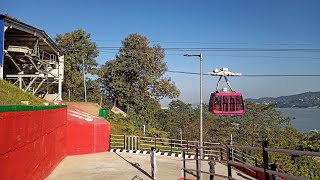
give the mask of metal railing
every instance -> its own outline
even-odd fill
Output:
[[[119,135],[111,134],[110,139],[110,149],[114,149],[137,150],[148,151],[153,147],[158,151],[164,152],[177,153],[182,153],[184,148],[185,149],[190,149],[185,152],[189,155],[195,155],[195,154],[191,149],[200,145],[199,141],[195,141],[164,138],[148,137],[141,136],[125,135]],[[220,156],[221,152],[218,150],[208,149],[203,152],[207,156],[216,156],[216,157]],[[204,145],[207,146],[220,145],[220,143],[204,142]]]
[[[200,145],[199,141],[184,140],[178,139],[160,138],[139,136],[125,135],[119,135],[111,134],[110,139],[110,149],[114,149],[137,150],[148,151],[153,147],[158,151],[171,153],[182,154],[183,151],[185,151],[186,155],[194,156],[197,154],[192,149]],[[231,158],[235,161],[248,164],[253,166],[257,166],[257,162],[254,157],[246,153],[236,149],[232,149],[231,154]],[[214,149],[210,149],[206,148],[208,149],[204,149],[204,157],[213,157],[222,160],[227,158],[227,153],[224,148]],[[220,143],[204,142],[204,146],[211,146],[220,145]]]
[[[115,149],[119,148],[123,148],[125,146],[124,139],[124,135],[117,135],[111,134],[110,137],[110,148],[115,148]]]
[[[268,169],[269,167],[268,152],[273,152],[286,154],[293,155],[300,155],[320,157],[320,152],[314,152],[293,150],[270,148],[267,147],[267,141],[262,141],[262,147],[239,146],[231,145],[224,145],[226,146],[218,145],[212,146],[196,147],[189,149],[183,149],[183,171],[184,179],[186,179],[186,174],[188,173],[194,175],[192,172],[196,172],[196,176],[197,180],[200,179],[200,173],[208,174],[221,177],[228,179],[234,179],[232,176],[232,167],[239,167],[246,168],[252,170],[256,172],[256,177],[253,178],[269,180],[269,175],[277,175],[280,177],[297,180],[305,180],[305,178],[293,176],[293,175],[285,173],[273,171]],[[228,176],[202,171],[200,171],[199,167],[199,163],[202,161],[210,161],[219,162],[227,165],[228,169]],[[234,151],[245,150],[249,150],[258,151],[262,153],[263,157],[263,168],[256,167],[258,162],[254,161],[255,165],[250,165],[247,160],[252,161],[251,157],[246,157],[244,161],[240,158],[237,158],[236,155],[232,156],[232,150]],[[224,158],[218,159],[199,159],[199,149],[224,149],[227,155],[225,160]],[[196,155],[195,154],[196,159],[189,159],[185,158],[186,152],[191,150],[194,151]],[[186,161],[196,161],[196,169],[188,169],[186,166]]]

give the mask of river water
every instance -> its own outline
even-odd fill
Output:
[[[320,130],[320,108],[277,108],[277,110],[281,111],[284,116],[287,117],[293,117],[296,119],[291,120],[291,123],[294,128],[301,132],[310,132],[310,130],[314,130],[315,129]]]

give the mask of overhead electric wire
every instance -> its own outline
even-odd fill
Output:
[[[263,58],[280,59],[288,59],[292,60],[293,59],[310,60],[320,60],[320,57],[305,57],[283,56],[249,56],[236,55],[224,54],[205,54],[206,57],[223,57],[240,58]],[[100,53],[117,54],[118,52],[119,51],[103,50],[99,50]],[[185,54],[183,53],[175,54],[165,53],[166,56],[182,56]],[[260,60],[264,60],[266,59],[262,59]]]
[[[236,77],[320,77],[320,74],[243,74],[245,75],[237,76]],[[196,72],[178,71],[172,70],[168,70],[165,72],[172,73],[184,74],[195,75],[200,75],[200,73]],[[208,73],[204,73],[201,75],[208,76],[213,76]],[[99,64],[96,66],[104,66],[103,64]],[[126,67],[125,69],[127,69]],[[234,77],[236,76],[232,76]]]
[[[161,48],[166,51],[181,52],[195,51],[206,52],[307,52],[318,53],[320,52],[320,48]],[[112,52],[116,51],[115,53],[119,51],[122,47],[97,47],[98,50],[102,52]],[[95,50],[86,50],[72,49],[68,49],[64,51],[71,52],[75,52],[79,51],[86,52],[92,52]],[[133,49],[137,50],[136,48]]]
[[[320,48],[220,48],[215,47],[213,48],[162,48],[162,49],[170,51],[182,51],[180,52],[187,51],[230,51],[245,52],[249,52],[253,51],[258,52],[320,52]],[[240,77],[320,77],[320,74],[261,74],[259,75],[243,75]],[[98,48],[100,52],[113,53],[118,53],[118,50],[122,48],[123,47],[96,47]],[[281,57],[265,56],[261,56],[260,57],[269,58],[299,58],[304,59],[308,58],[315,59],[320,59],[320,58],[306,57]],[[200,73],[193,72],[177,71],[168,71],[166,72],[173,73],[187,74],[196,75],[200,75]],[[228,55],[224,55],[222,56],[241,57],[259,57],[259,56],[240,56]],[[72,49],[74,50],[66,50],[69,51],[81,51],[77,49]],[[211,74],[204,74],[202,75],[208,76]],[[184,55],[182,54],[173,54],[176,55]],[[220,56],[218,55],[211,55],[214,56]]]
[[[209,42],[191,41],[165,41],[151,40],[148,42],[153,43],[172,44],[200,44],[207,45],[211,44],[228,45],[236,45],[234,44],[241,45],[246,45],[251,44],[260,45],[275,46],[273,45],[286,46],[310,46],[314,44],[310,43],[281,43],[263,42],[224,42]],[[94,39],[91,41],[106,42],[122,42],[122,40],[108,39]]]
[[[320,56],[318,57],[301,57],[297,56],[299,57],[289,56],[259,56],[260,55],[250,56],[235,55],[225,54],[205,54],[206,57],[224,57],[241,58],[264,58],[281,59],[309,59],[320,60]],[[165,55],[179,56],[183,56],[185,54],[170,54],[166,53]]]
[[[320,48],[236,48],[216,47],[209,47],[211,48],[203,47],[194,47],[190,48],[182,47],[161,47],[166,51],[200,51],[204,52],[209,51],[234,51],[239,52],[237,51],[249,52],[253,51],[258,52],[285,52],[289,51],[298,52],[320,52]],[[100,46],[102,47],[97,47],[98,49],[109,50],[118,50],[122,48],[123,47],[106,47]],[[136,49],[138,48],[134,48],[132,49]]]
[[[195,47],[191,48],[173,47],[169,47],[167,48],[165,47],[161,49],[163,49],[169,51],[237,51],[235,52],[240,51],[248,52],[246,51],[252,52],[250,51],[272,52],[285,52],[289,51],[298,52],[320,52],[320,48],[227,48],[221,47],[201,48],[198,47],[196,49]],[[119,50],[123,47],[96,47],[97,49],[113,51]],[[84,50],[74,49],[68,49],[65,51],[71,51],[69,52],[76,51],[82,51]],[[133,48],[131,49],[137,50],[137,48]],[[94,51],[92,50],[87,50],[90,51]]]
[[[258,75],[246,75],[236,76],[239,77],[320,77],[320,74],[262,74]],[[194,72],[179,71],[175,71],[169,70],[165,72],[174,73],[186,74],[195,75],[200,75],[200,73]],[[207,73],[203,73],[202,75],[207,76],[213,76]]]

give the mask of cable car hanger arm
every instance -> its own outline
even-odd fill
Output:
[[[216,69],[212,72],[208,73],[211,75],[216,76],[220,76],[220,77],[217,84],[216,89],[217,92],[219,92],[219,85],[222,77],[224,77],[227,85],[228,85],[228,86],[230,90],[230,91],[234,91],[233,90],[228,80],[227,76],[239,76],[242,74],[240,73],[234,73],[228,70],[228,68],[221,68],[220,70]]]

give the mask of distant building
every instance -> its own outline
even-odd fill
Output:
[[[123,117],[127,117],[127,113],[126,113],[120,109],[115,106],[114,105],[111,109],[111,113],[112,111],[113,113],[122,115]]]
[[[310,130],[310,132],[317,133],[319,133],[320,131],[320,130],[314,129],[315,130]]]

